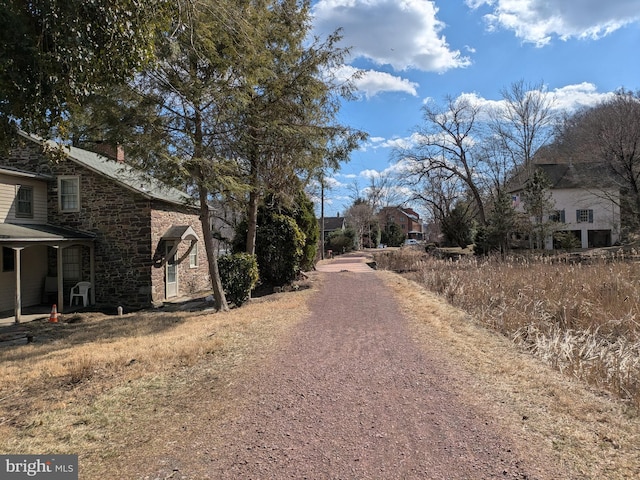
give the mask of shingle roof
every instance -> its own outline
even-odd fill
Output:
[[[341,229],[344,227],[345,217],[324,217],[324,231],[332,231]],[[319,219],[319,224],[322,228],[322,219]]]
[[[534,167],[543,171],[549,180],[553,189],[588,188],[601,188],[613,185],[607,165],[601,161],[596,163],[565,163],[543,164],[535,164]],[[508,190],[514,192],[524,189],[529,177],[527,171],[523,170],[509,182]]]
[[[104,176],[109,178],[123,186],[150,199],[154,199],[175,204],[193,206],[195,201],[193,197],[177,189],[151,178],[143,172],[135,169],[125,163],[119,163],[102,155],[75,147],[62,146],[67,158],[75,163]],[[47,144],[56,149],[62,145],[50,140],[43,140],[20,130],[20,136],[40,145]]]
[[[40,242],[45,244],[52,243],[58,243],[62,241],[93,241],[94,235],[81,232],[57,226],[45,224],[22,224],[0,223],[0,244],[13,244]]]

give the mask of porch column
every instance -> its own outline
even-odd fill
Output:
[[[57,253],[57,286],[58,290],[57,301],[57,311],[62,314],[64,307],[64,302],[63,279],[63,275],[62,248],[59,246],[55,246]]]
[[[19,324],[21,320],[21,253],[22,247],[13,247],[14,252],[15,274],[16,281],[15,296],[15,323]]]
[[[91,284],[90,295],[90,304],[95,306],[95,292],[96,288],[95,279],[95,261],[94,257],[95,253],[95,247],[93,243],[89,244],[90,256],[90,280]]]

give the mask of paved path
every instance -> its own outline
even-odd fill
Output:
[[[548,459],[537,459],[535,446],[528,448],[521,445],[494,419],[474,407],[476,399],[463,395],[464,375],[451,360],[436,351],[429,351],[413,339],[408,322],[379,275],[366,265],[366,257],[355,255],[322,262],[317,269],[322,276],[320,290],[311,301],[311,314],[299,324],[281,348],[266,354],[261,366],[232,388],[230,396],[235,407],[232,414],[201,424],[167,452],[162,462],[172,466],[176,479],[265,479],[350,479],[357,480],[414,479],[473,480],[506,478],[523,480],[569,478],[566,474],[555,472]],[[149,478],[169,478],[172,470],[164,470]]]
[[[339,272],[346,271],[362,273],[370,273],[374,271],[366,262],[372,262],[372,258],[362,253],[352,253],[321,261],[316,266],[316,270],[320,272]]]

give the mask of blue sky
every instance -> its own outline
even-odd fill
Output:
[[[640,0],[318,0],[313,2],[314,34],[324,37],[338,28],[342,28],[343,46],[351,46],[351,57],[343,68],[344,76],[360,70],[364,72],[357,82],[358,100],[344,103],[340,115],[340,122],[368,132],[370,139],[330,180],[331,188],[326,194],[325,215],[343,214],[353,200],[355,187],[362,193],[370,182],[370,176],[395,169],[391,154],[394,145],[408,141],[416,126],[422,123],[421,108],[427,100],[441,103],[446,94],[455,97],[472,93],[478,102],[495,102],[501,99],[500,91],[521,80],[531,84],[544,84],[546,91],[553,95],[558,109],[570,110],[602,101],[620,86],[634,91],[640,89]]]

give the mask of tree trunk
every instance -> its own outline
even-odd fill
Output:
[[[200,201],[200,218],[202,227],[210,277],[217,311],[229,311],[229,309],[222,285],[217,262],[217,254],[215,251],[214,240],[211,228],[209,207],[207,201],[209,191],[203,185],[198,186]]]
[[[251,189],[249,195],[249,200],[247,210],[247,228],[246,249],[246,253],[253,255],[255,254],[257,231],[258,201],[259,201],[258,184],[256,161],[251,160]]]

